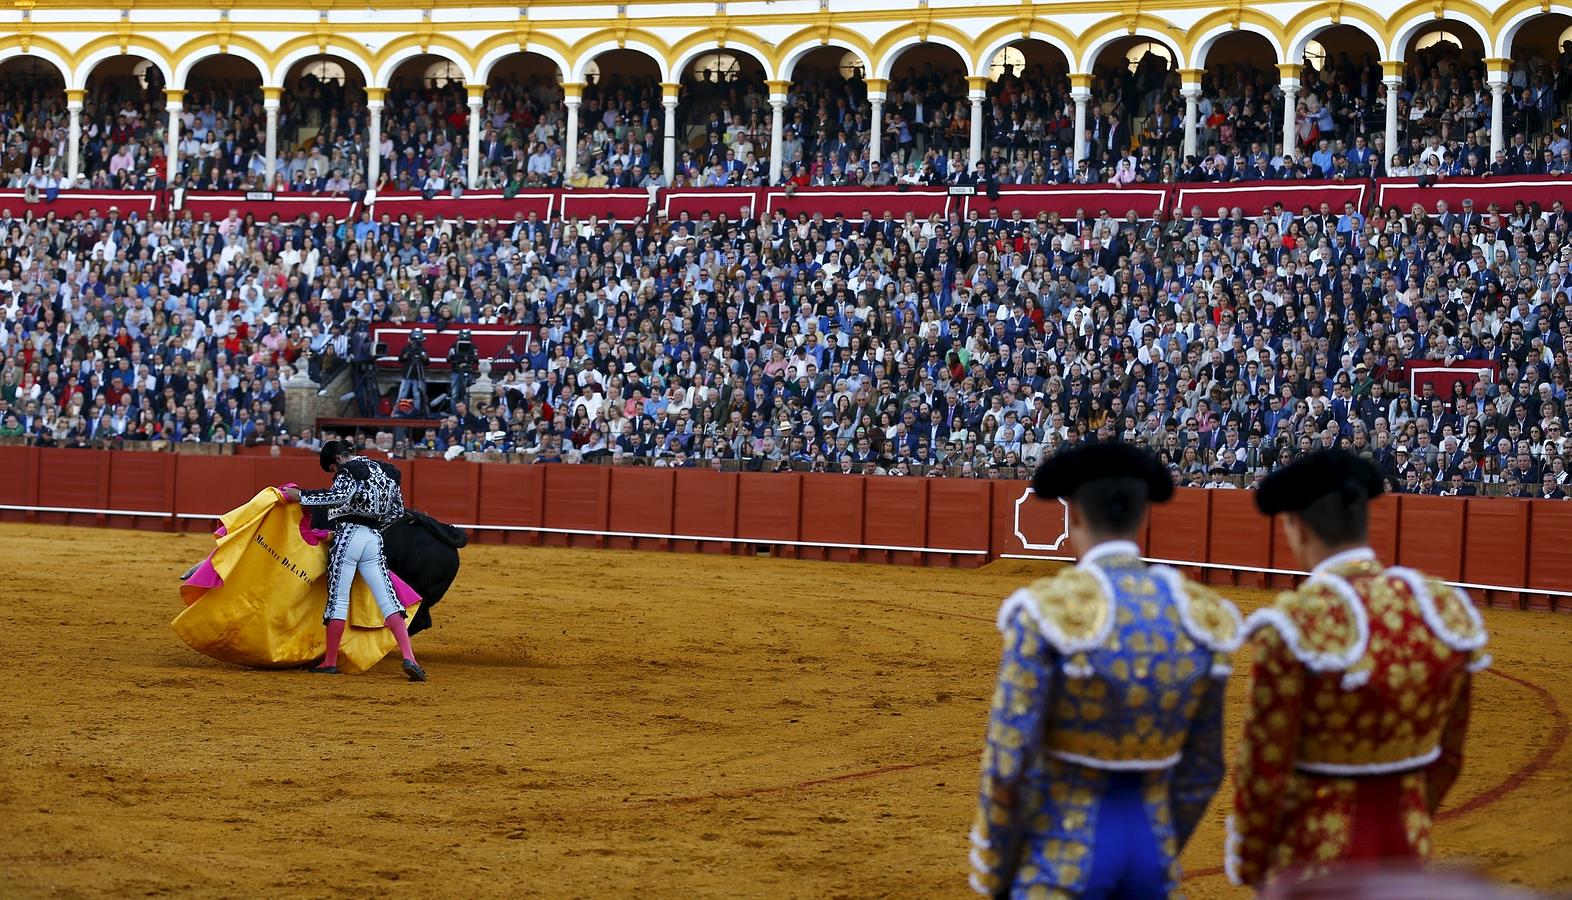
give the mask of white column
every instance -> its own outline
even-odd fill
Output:
[[[1296,144],[1296,107],[1300,84],[1299,80],[1300,66],[1296,64],[1279,64],[1280,82],[1284,102],[1282,136],[1283,156],[1298,156]]]
[[[1491,95],[1490,156],[1489,163],[1494,163],[1497,153],[1504,150],[1506,146],[1504,123],[1505,94],[1509,87],[1509,74],[1510,59],[1491,58],[1486,60],[1487,66],[1487,82]]]
[[[482,117],[486,86],[482,84],[471,84],[466,86],[468,94],[468,135],[466,181],[466,188],[473,190],[477,188],[480,178],[481,166],[480,149]]]
[[[680,83],[662,83],[662,102],[664,115],[663,124],[663,140],[662,169],[668,184],[674,179],[677,143],[677,120],[676,115],[680,97]]]
[[[1398,111],[1400,100],[1400,92],[1403,82],[1401,78],[1386,78],[1384,82],[1386,93],[1386,113],[1384,133],[1385,147],[1385,158],[1380,161],[1382,171],[1386,171],[1394,154],[1398,153],[1399,141],[1398,126],[1399,128]]]
[[[178,157],[181,117],[184,91],[176,89],[165,89],[168,118],[166,158],[167,166],[166,181],[172,187],[180,170],[180,163]]]
[[[1088,104],[1090,97],[1090,75],[1072,74],[1071,96],[1075,105],[1073,146],[1072,151],[1072,164],[1077,165],[1086,158],[1086,134],[1088,126]]]
[[[769,181],[772,186],[780,182],[784,169],[783,149],[784,137],[784,109],[787,102],[790,86],[790,81],[773,80],[766,83],[769,90],[768,100],[771,108],[771,139],[769,161]]]
[[[275,180],[277,168],[277,130],[282,88],[264,87],[264,108],[266,120],[265,141],[265,164],[263,189],[271,190]]]
[[[80,176],[81,116],[85,92],[81,90],[67,90],[69,119],[68,130],[67,163],[65,178],[68,187],[76,187]]]
[[[1181,87],[1181,95],[1185,102],[1183,145],[1183,156],[1192,157],[1198,155],[1199,101],[1203,89],[1199,80],[1199,70],[1194,70],[1196,75],[1196,80],[1186,80]]]
[[[579,134],[579,112],[582,99],[583,83],[563,83],[565,95],[566,119],[564,142],[564,153],[563,178],[564,184],[574,176],[577,166],[577,145]]]
[[[382,114],[384,106],[385,88],[367,88],[368,131],[367,178],[367,192],[375,191],[380,178],[382,162],[380,151],[382,140]]]
[[[975,170],[976,165],[983,160],[983,113],[986,96],[985,88],[989,80],[986,76],[972,76],[967,79],[970,88],[968,94],[971,104],[970,141],[968,164],[970,169]]]
[[[871,118],[868,139],[868,160],[870,165],[878,165],[882,159],[882,118],[884,107],[884,95],[870,95]]]

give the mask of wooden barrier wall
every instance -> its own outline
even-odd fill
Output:
[[[616,468],[601,466],[481,464],[421,459],[399,462],[408,504],[473,529],[476,542],[719,553],[971,568],[999,558],[1071,559],[1077,551],[1066,534],[1064,506],[1031,497],[1024,482],[800,474],[724,473],[701,469]],[[270,485],[326,486],[314,454],[302,451],[226,456],[0,447],[0,520],[167,530],[209,531],[215,518]],[[1572,502],[1394,496],[1378,499],[1371,514],[1371,543],[1381,557],[1466,586],[1482,606],[1572,611]],[[1287,587],[1300,577],[1278,523],[1261,518],[1248,491],[1180,489],[1172,502],[1154,508],[1141,542],[1144,553],[1216,585]]]

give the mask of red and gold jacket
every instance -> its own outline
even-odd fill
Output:
[[[1383,568],[1368,548],[1339,553],[1323,562],[1297,590],[1285,593],[1250,617],[1247,627],[1255,658],[1245,724],[1234,770],[1235,802],[1228,824],[1226,870],[1233,883],[1260,887],[1279,873],[1311,873],[1346,859],[1429,856],[1431,817],[1460,771],[1468,717],[1471,673],[1490,664],[1482,650],[1487,636],[1480,616],[1462,592],[1407,568]]]

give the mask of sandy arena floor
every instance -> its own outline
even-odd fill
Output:
[[[185,648],[166,625],[179,609],[174,578],[208,549],[205,536],[8,525],[0,526],[13,607],[0,641],[10,694],[0,716],[0,891],[5,896],[629,896],[912,897],[965,896],[966,844],[980,744],[998,649],[991,618],[1001,597],[1048,566],[1006,562],[973,572],[659,554],[483,547],[464,550],[465,571],[417,647],[434,680],[408,685],[389,661],[364,676],[334,680],[222,666]],[[1572,888],[1572,749],[1566,746],[1572,695],[1572,619],[1547,615],[1487,613],[1497,667],[1479,681],[1470,759],[1438,829],[1439,852],[1525,886]],[[1220,873],[1224,797],[1219,797],[1184,858],[1193,897],[1236,896]],[[1263,599],[1233,591],[1247,608]],[[1237,727],[1237,681],[1229,724]]]

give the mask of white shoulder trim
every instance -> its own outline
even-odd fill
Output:
[[[991,842],[981,834],[975,825],[969,830],[969,839],[972,845],[978,849],[987,850],[992,848]]]
[[[1471,652],[1484,646],[1488,638],[1482,618],[1469,597],[1461,588],[1452,588],[1458,595],[1467,616],[1478,633],[1473,638],[1460,635],[1448,628],[1441,618],[1434,595],[1422,574],[1410,568],[1393,566],[1386,571],[1407,584],[1414,595],[1422,616],[1427,625],[1444,644],[1459,652]]]
[[[1476,673],[1484,670],[1490,667],[1493,663],[1493,658],[1490,654],[1484,653],[1479,653],[1470,661],[1467,667],[1468,671],[1472,673]]]
[[[1357,594],[1347,581],[1337,576],[1323,573],[1310,577],[1304,584],[1320,584],[1338,594],[1348,607],[1356,638],[1345,653],[1311,653],[1304,647],[1299,629],[1282,611],[1267,606],[1252,613],[1246,623],[1247,632],[1252,634],[1261,628],[1270,626],[1277,630],[1295,657],[1314,672],[1342,671],[1355,664],[1366,653],[1369,637],[1368,616]]]
[[[1048,616],[1044,615],[1036,598],[1028,588],[1021,588],[1012,593],[1003,603],[996,619],[996,627],[1003,633],[1014,614],[1023,609],[1032,618],[1044,638],[1059,653],[1065,656],[1094,650],[1103,646],[1112,630],[1117,612],[1113,588],[1107,577],[1094,565],[1076,567],[1078,571],[1085,572],[1095,580],[1109,608],[1102,624],[1094,633],[1083,639],[1072,638],[1064,633]]]
[[[993,892],[986,887],[979,879],[976,873],[974,872],[968,876],[968,884],[973,891],[984,896],[993,897]]]
[[[1189,595],[1183,578],[1176,570],[1164,565],[1153,565],[1150,570],[1167,584],[1177,608],[1184,628],[1194,640],[1217,652],[1231,654],[1239,648],[1245,639],[1245,623],[1235,604],[1225,598],[1219,598],[1234,624],[1234,638],[1227,641],[1217,641],[1194,620]]]
[[[1241,865],[1240,850],[1242,839],[1236,828],[1234,814],[1229,814],[1225,820],[1226,837],[1225,841],[1224,868],[1228,881],[1235,886],[1243,886],[1243,881],[1239,871]]]

